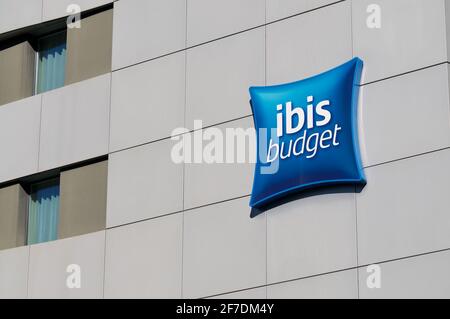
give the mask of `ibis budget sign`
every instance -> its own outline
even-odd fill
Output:
[[[354,58],[346,63],[321,74],[292,83],[265,87],[250,87],[251,103],[255,127],[258,133],[257,138],[258,153],[256,165],[250,206],[257,208],[264,206],[291,194],[317,187],[341,184],[365,184],[365,178],[360,158],[357,129],[357,112],[359,89],[363,63],[360,59]]]

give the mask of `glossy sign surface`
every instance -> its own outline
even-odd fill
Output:
[[[360,157],[357,129],[357,112],[359,89],[363,63],[359,58],[354,58],[346,63],[316,76],[292,83],[265,87],[251,87],[250,91],[254,122],[257,134],[258,153],[250,206],[260,208],[288,195],[316,187],[341,184],[366,184]]]

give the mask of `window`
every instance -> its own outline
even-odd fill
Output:
[[[108,162],[107,158],[99,158],[88,164],[76,165],[63,169],[57,173],[53,171],[43,173],[39,176],[34,175],[22,178],[13,185],[0,187],[0,250],[26,245],[41,243],[85,234],[104,230],[106,226],[106,213]]]
[[[59,178],[57,178],[31,185],[31,189],[28,212],[28,244],[34,244],[58,239],[59,205],[59,195],[60,191],[59,182]]]
[[[66,58],[66,30],[40,38],[38,41],[38,57],[37,66],[36,89],[37,94],[64,86],[65,80]]]
[[[81,18],[81,28],[67,28],[67,21],[65,17],[2,34],[0,34],[0,106],[14,101],[62,87],[74,83],[82,81],[107,73],[111,71],[112,45],[113,5],[109,4],[102,7],[83,12]]]

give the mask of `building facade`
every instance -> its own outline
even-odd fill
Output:
[[[450,298],[450,99],[449,94],[450,0],[87,0],[0,0],[0,298],[416,298]],[[331,192],[319,190],[250,218],[249,203],[255,165],[249,161],[242,163],[175,163],[172,151],[180,137],[198,135],[196,121],[224,132],[228,128],[252,128],[253,124],[248,87],[279,84],[308,78],[355,58],[360,57],[365,63],[358,110],[360,147],[367,185],[361,189],[343,186]],[[187,128],[176,137],[170,138],[175,128]]]

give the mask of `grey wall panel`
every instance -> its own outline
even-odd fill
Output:
[[[39,170],[43,171],[103,155],[108,154],[109,133],[110,90],[110,73],[58,89],[43,94],[39,160]]]
[[[362,82],[366,83],[421,68],[441,62],[447,61],[447,55],[445,27],[445,12],[443,0],[381,0],[376,2],[369,0],[352,1],[353,24],[353,54],[365,61],[365,75]],[[374,3],[380,7],[381,28],[369,28],[366,23],[369,16],[367,10],[368,6]]]
[[[450,18],[450,2],[449,0],[445,0],[445,4],[444,2],[445,8],[445,17],[446,31],[445,29],[446,35],[447,53],[447,57],[446,61],[450,61]]]
[[[0,251],[0,299],[14,299],[18,298],[22,299],[27,298],[28,272],[29,252],[29,246],[22,247],[4,250]]]
[[[337,188],[333,194],[326,191],[316,191],[312,193],[313,196],[300,199],[277,207],[267,212],[267,276],[269,284],[355,267],[357,263],[357,252],[355,196],[353,187]]]
[[[51,20],[69,15],[68,8],[71,4],[75,4],[79,6],[82,12],[84,11],[107,4],[112,2],[115,0],[79,0],[75,1],[71,0],[43,0],[43,10],[42,8],[43,21]]]
[[[23,0],[19,1],[15,0],[2,0],[0,3],[0,33],[2,33],[17,29],[31,25],[36,24],[41,22],[42,14],[42,0]]]
[[[351,11],[351,5],[348,0],[319,10],[310,12],[288,19],[267,26],[267,84],[278,84],[286,82],[295,81],[320,73],[345,62],[352,58]]]
[[[367,272],[367,268],[363,267],[359,269],[359,282],[360,298],[367,299],[390,299],[394,298],[409,299],[446,299],[450,298],[450,275],[449,271],[450,265],[450,251],[444,251],[436,253],[384,263],[378,264],[380,272],[380,288],[368,288],[373,286],[366,285],[368,280],[372,283],[370,276],[374,271]]]
[[[363,86],[359,114],[362,133],[360,137],[360,142],[363,155],[363,162],[365,166],[373,165],[443,148],[450,146],[450,121],[448,68],[446,64]]]
[[[3,249],[18,247],[26,244],[27,207],[28,208],[27,202],[28,196],[19,184],[18,184],[0,189],[0,250]]]
[[[230,201],[185,212],[184,221],[183,284],[183,296],[187,298],[205,297],[227,292],[260,286],[266,284],[266,215],[259,215],[253,219],[249,219],[250,209],[248,203],[249,197]]]
[[[186,127],[192,128],[195,120],[202,120],[204,127],[246,116],[251,114],[249,86],[261,86],[265,84],[265,31],[263,27],[191,49],[187,51],[187,72],[186,77],[187,81],[186,98]]]
[[[450,234],[447,230],[450,226],[450,200],[448,193],[450,178],[450,149],[432,153],[366,169],[367,185],[357,196],[359,263],[363,265],[437,250],[450,248]]]
[[[62,172],[60,178],[60,212],[58,234],[58,238],[65,238],[97,231],[104,230],[106,223],[106,206],[107,184],[107,175],[108,161],[101,162]]]
[[[311,277],[279,284],[271,285],[267,287],[267,298],[274,299],[354,299],[358,298],[358,273],[356,269],[352,269],[318,276]]]
[[[171,150],[174,142],[170,140],[163,140],[142,146],[111,154],[109,158],[108,180],[107,215],[107,228],[141,220],[183,210],[183,165],[174,163],[171,159]]]
[[[28,293],[28,298],[103,298],[104,263],[105,231],[95,233],[30,246],[30,251]],[[80,288],[71,288],[67,284],[68,280],[73,283],[74,278],[69,276],[79,274],[80,284]],[[75,265],[79,266],[80,272],[75,273],[73,269],[67,266]]]
[[[107,73],[111,71],[112,39],[113,9],[112,9],[88,17],[81,20],[81,28],[67,28],[67,57],[65,79],[65,84],[69,84],[80,81]]]
[[[231,293],[218,295],[210,298],[211,299],[266,299],[266,287],[258,287],[260,288],[249,289]]]
[[[28,42],[23,42],[12,47],[0,51],[0,105],[28,97],[33,95],[34,91],[35,58],[35,52]]]
[[[266,0],[266,16],[267,22],[271,22],[280,19],[305,12],[311,10],[319,8],[319,7],[338,2],[338,0],[304,0],[300,1],[296,0]]]
[[[260,25],[264,24],[265,20],[265,5],[264,1],[258,0],[248,0],[244,1],[236,0],[230,0],[226,1],[218,0],[187,0],[187,44],[190,46],[221,37]]]
[[[186,43],[186,0],[155,0],[151,1],[129,0],[116,2],[114,8],[113,45],[112,66],[113,70],[129,66],[133,64],[161,56],[184,48]]]
[[[182,225],[183,217],[182,213],[178,213],[108,230],[107,229],[105,283],[105,298],[181,298],[182,254]]]
[[[185,164],[184,175],[184,208],[191,208],[248,195],[251,193],[254,165],[249,160],[255,161],[256,156],[254,151],[252,158],[251,149],[255,150],[256,146],[251,134],[247,135],[241,134],[237,137],[227,137],[227,130],[233,130],[230,132],[252,132],[247,130],[253,128],[253,119],[249,117],[216,126],[214,129],[221,133],[224,138],[224,148],[229,143],[234,143],[234,146],[223,152],[223,161],[210,163],[205,161],[204,156],[201,163],[196,163],[194,156],[194,145],[192,148],[192,157],[191,162]],[[196,140],[195,132],[188,134],[192,143]],[[247,159],[245,162],[238,162],[240,155]],[[231,157],[232,163],[226,163],[227,156]],[[243,148],[237,145],[247,145]],[[204,145],[210,143],[205,140]]]
[[[169,137],[175,128],[184,126],[185,86],[185,52],[181,52],[118,71],[112,73],[110,152],[115,151],[160,139]]]
[[[4,182],[31,174],[36,173],[38,168],[39,137],[41,105],[41,96],[38,95],[8,104],[0,107],[0,147],[1,151],[0,162],[0,182]]]

